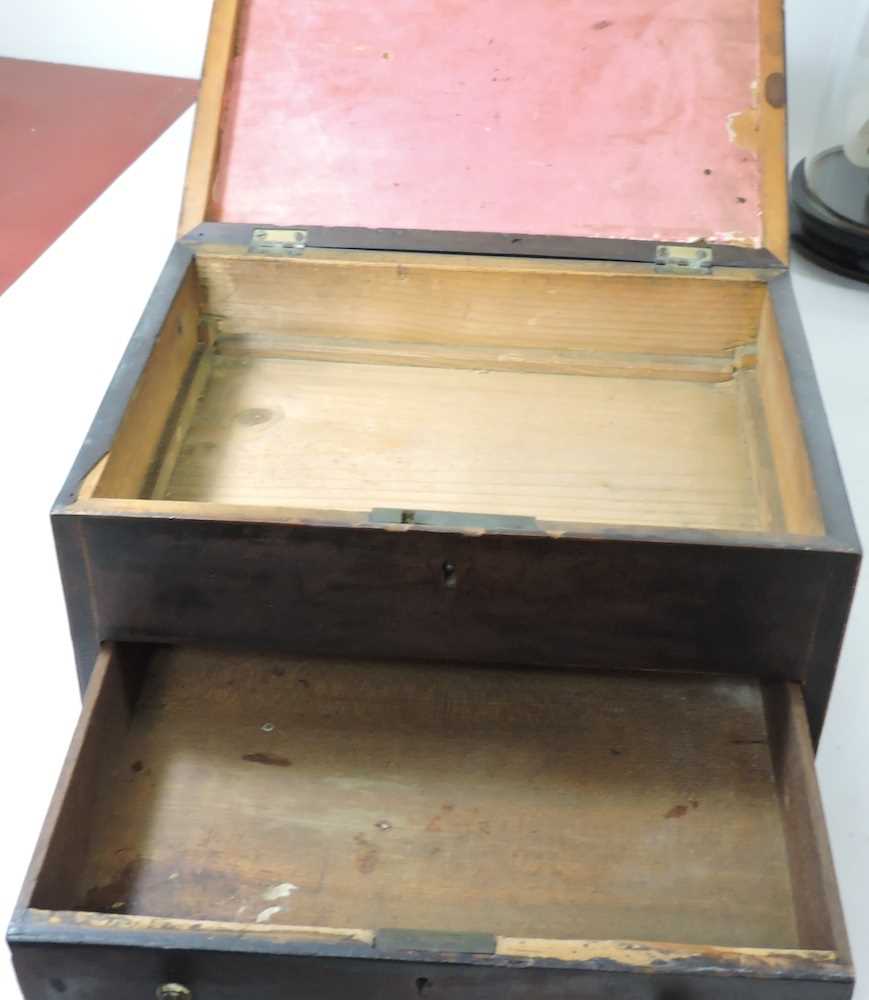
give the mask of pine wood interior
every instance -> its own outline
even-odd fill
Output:
[[[539,521],[820,534],[823,525],[766,284],[749,276],[717,279],[653,276],[639,266],[345,251],[309,251],[297,259],[266,259],[214,247],[201,252],[175,304],[93,493],[98,497],[354,512],[364,519],[375,508],[528,516]]]
[[[833,950],[843,948],[801,697],[796,686],[743,679],[656,674],[571,673],[463,666],[325,660],[207,648],[120,647],[104,653],[91,685],[82,725],[48,821],[26,905],[44,910],[83,911],[312,929],[401,927],[490,933],[517,938],[670,941],[714,947]]]

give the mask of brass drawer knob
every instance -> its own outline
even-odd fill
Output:
[[[192,994],[188,988],[178,983],[165,983],[157,988],[156,993],[157,1000],[191,1000]]]

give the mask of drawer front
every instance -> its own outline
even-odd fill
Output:
[[[421,1000],[667,1000],[847,1000],[853,987],[841,982],[684,974],[675,975],[553,969],[500,968],[418,962],[304,958],[258,954],[80,946],[20,947],[14,950],[14,962],[25,1000]],[[172,990],[169,984],[177,984],[182,990]]]

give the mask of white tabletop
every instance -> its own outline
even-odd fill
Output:
[[[0,409],[4,438],[2,502],[5,634],[0,703],[0,758],[6,807],[0,867],[0,914],[10,914],[79,710],[71,648],[47,513],[172,245],[192,120],[191,110],[146,152],[0,300],[2,347]],[[862,972],[857,1000],[869,1000],[869,673],[861,651],[869,645],[869,581],[859,586],[818,759],[821,787],[855,960]],[[792,267],[797,294],[859,530],[869,540],[869,288],[833,276],[795,257]],[[789,0],[789,51],[792,151],[795,156],[807,150],[819,87],[835,50],[831,38],[831,13],[857,10],[854,0]],[[19,997],[9,962],[0,954],[0,997]]]

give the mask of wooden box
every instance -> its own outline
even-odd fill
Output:
[[[86,709],[9,935],[27,1000],[321,996],[499,998],[686,995],[849,996],[853,980],[812,765],[861,555],[788,278],[782,26],[780,0],[696,0],[691,9],[644,0],[352,5],[348,0],[216,0],[179,237],[52,515]]]

